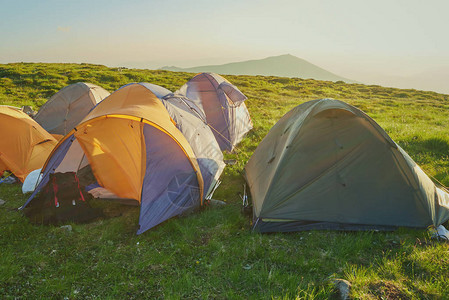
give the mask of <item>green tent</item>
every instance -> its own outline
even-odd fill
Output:
[[[245,175],[253,198],[254,229],[263,232],[292,231],[315,229],[346,229],[350,230],[393,229],[399,226],[424,228],[430,225],[439,225],[449,219],[449,195],[443,187],[437,186],[407,154],[386,133],[377,123],[359,109],[338,100],[322,99],[303,103],[286,114],[270,131],[257,148],[245,167]]]

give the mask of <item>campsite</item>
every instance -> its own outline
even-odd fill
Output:
[[[429,177],[449,187],[449,95],[411,89],[401,89],[362,84],[267,76],[224,75],[248,98],[245,102],[251,117],[253,128],[231,152],[223,152],[225,161],[236,160],[233,164],[226,165],[220,178],[222,182],[212,197],[225,202],[223,206],[205,205],[200,211],[169,219],[137,236],[140,207],[126,207],[113,203],[106,207],[107,216],[82,224],[71,222],[54,225],[34,225],[18,210],[29,197],[22,194],[20,184],[0,184],[0,198],[6,202],[0,206],[0,293],[2,297],[83,299],[88,298],[276,298],[327,299],[337,295],[333,280],[344,279],[351,283],[351,298],[376,299],[392,299],[445,298],[449,293],[449,243],[431,238],[431,232],[425,228],[415,229],[401,227],[391,231],[338,231],[320,230],[263,234],[253,231],[252,217],[242,213],[242,196],[245,184],[244,167],[269,131],[287,112],[307,101],[325,98],[341,100],[362,111],[376,122],[422,169]],[[12,63],[0,65],[0,104],[18,107],[29,104],[35,111],[61,89],[76,82],[88,82],[113,93],[129,83],[147,82],[175,92],[196,74],[191,73],[109,67],[89,64]]]

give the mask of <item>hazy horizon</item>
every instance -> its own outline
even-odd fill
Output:
[[[373,3],[358,1],[238,1],[142,1],[136,0],[125,2],[117,0],[77,1],[38,1],[3,1],[2,6],[6,12],[0,21],[0,63],[19,62],[81,62],[121,66],[156,69],[165,66],[190,67],[257,59],[285,54],[292,54],[340,76],[368,84],[432,90],[449,94],[449,40],[445,37],[449,22],[445,15],[449,8],[449,2],[437,1],[426,3],[419,1],[377,1]]]

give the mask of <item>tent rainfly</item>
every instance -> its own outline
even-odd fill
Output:
[[[295,231],[311,229],[344,229],[353,230],[376,229],[385,230],[403,227],[424,228],[431,225],[438,226],[449,219],[449,195],[444,188],[434,183],[400,146],[396,144],[378,124],[359,109],[338,100],[323,99],[303,103],[286,114],[270,131],[257,148],[245,167],[246,178],[252,195],[254,219],[254,229],[263,232]]]
[[[37,123],[26,114],[17,108],[9,106],[0,106],[0,139],[0,173],[6,170],[10,171],[23,182],[28,174],[32,171],[41,168],[57,143],[54,137],[47,132]]]
[[[226,150],[231,151],[253,127],[249,113],[244,102],[247,98],[240,90],[224,78],[219,75],[212,73],[200,73],[195,76],[174,93],[178,96],[183,96],[187,98],[186,104],[196,111],[199,116],[204,119],[211,128],[222,151]]]
[[[188,104],[190,100],[182,96],[176,96],[170,91],[162,87],[148,83],[139,83],[153,92],[162,101],[170,116],[176,124],[176,126],[183,134],[189,143],[196,156],[200,168],[204,183],[205,198],[211,198],[216,184],[225,166],[223,159],[223,155],[211,129],[205,123],[197,114],[195,110],[192,110]]]
[[[52,96],[40,109],[34,118],[42,127],[52,134],[65,135],[73,129],[89,112],[93,107],[109,95],[110,93],[104,89],[96,85],[89,83],[78,82],[65,87]]]
[[[150,90],[139,84],[132,84],[120,88],[95,107],[80,124],[61,140],[44,166],[42,180],[34,192],[22,208],[26,207],[38,192],[47,184],[51,173],[80,172],[90,165],[93,174],[99,186],[111,194],[127,199],[133,199],[140,204],[139,234],[170,218],[200,206],[202,202],[203,188],[203,179],[194,153],[186,139],[173,123],[161,101]]]

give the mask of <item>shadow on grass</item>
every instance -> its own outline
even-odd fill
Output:
[[[433,167],[432,177],[447,186],[449,182],[449,141],[440,137],[436,137],[425,139],[415,136],[408,139],[398,141],[398,143],[415,161],[420,166],[427,164]],[[424,170],[428,173],[429,170]]]
[[[427,139],[422,139],[419,137],[415,136],[408,139],[402,140],[399,141],[399,145],[411,156],[422,154],[424,153],[433,158],[437,159],[441,159],[441,157],[445,157],[449,155],[449,142],[443,138],[435,137]]]

